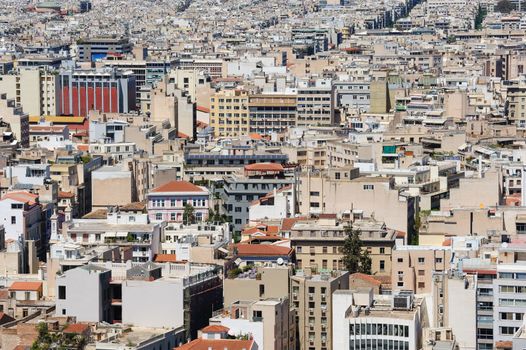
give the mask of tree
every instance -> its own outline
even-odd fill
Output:
[[[371,259],[367,251],[362,249],[362,242],[360,238],[360,231],[352,228],[352,226],[348,226],[345,230],[347,236],[345,239],[344,244],[342,249],[343,257],[343,263],[345,267],[349,272],[351,274],[358,272],[367,274],[371,274]]]
[[[508,0],[499,0],[497,4],[494,9],[494,11],[504,13],[509,13],[515,10],[515,6]]]
[[[191,224],[195,222],[195,210],[193,206],[189,204],[186,204],[184,208],[183,217],[183,221],[185,225]]]

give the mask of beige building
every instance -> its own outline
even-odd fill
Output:
[[[439,246],[397,246],[392,253],[392,269],[391,282],[393,290],[410,290],[416,293],[430,293],[432,289],[432,277],[434,272],[445,271],[449,266],[451,255],[451,248]]]
[[[250,132],[267,135],[273,133],[283,132],[289,128],[296,126],[296,107],[297,99],[296,95],[288,94],[256,94],[249,96],[248,104],[250,112],[249,118],[250,128]]]
[[[295,350],[295,329],[295,312],[290,308],[288,296],[284,298],[269,298],[258,301],[237,301],[225,308],[221,314],[210,319],[210,326],[220,325],[229,328],[229,334],[242,335],[248,335],[252,337],[260,349],[291,350]]]
[[[223,283],[224,305],[230,305],[238,300],[253,301],[262,300],[266,298],[283,298],[289,295],[289,280],[293,272],[292,267],[286,266],[260,266],[256,268],[257,272],[254,276],[247,274],[242,274],[234,278],[226,278]]]
[[[9,74],[0,76],[0,91],[7,93],[8,98],[15,99],[17,106],[21,106],[23,110],[31,116],[56,115],[59,113],[58,109],[59,91],[57,91],[58,81],[58,75],[48,69],[42,68],[22,68],[15,74]]]
[[[4,122],[9,124],[9,128],[19,142],[22,147],[29,147],[30,142],[29,123],[29,118],[28,114],[23,112],[21,107],[17,107],[13,99],[8,99],[7,94],[0,94],[0,120],[4,121]]]
[[[297,272],[291,279],[291,299],[293,306],[297,309],[299,336],[299,348],[303,350],[327,350],[332,349],[332,342],[333,338],[332,329],[332,296],[334,291],[342,289],[348,289],[349,285],[349,276],[348,272],[340,271],[334,271],[330,273],[313,274],[311,269],[304,269]]]
[[[290,235],[291,247],[295,249],[297,267],[301,269],[307,267],[323,271],[338,270],[344,270],[341,251],[346,237],[346,229],[350,223],[340,222],[335,219],[319,219],[317,220],[304,220],[298,221],[292,226]],[[393,230],[388,230],[383,223],[370,220],[358,220],[352,223],[353,229],[359,230],[364,250],[368,251],[372,264],[371,270],[373,274],[391,276],[391,253],[395,244],[396,234]]]
[[[120,164],[113,166],[104,166],[92,172],[92,205],[93,209],[112,206],[120,206],[128,204],[132,202],[132,174],[129,170],[125,169],[124,170]]]
[[[215,137],[234,137],[248,134],[249,130],[249,119],[248,98],[248,94],[246,91],[238,90],[219,91],[210,98],[210,126],[214,128],[214,133]]]
[[[349,214],[351,210],[361,210],[364,217],[372,217],[379,221],[385,222],[386,227],[412,235],[414,226],[415,201],[414,197],[402,195],[395,187],[394,180],[389,178],[369,177],[360,177],[358,168],[345,167],[347,168],[334,168],[324,171],[305,171],[300,176],[298,189],[299,209],[300,213],[304,215],[326,213]]]

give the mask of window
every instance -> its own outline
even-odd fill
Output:
[[[366,190],[374,190],[374,185],[367,184],[369,185],[363,185],[363,189]]]
[[[297,254],[298,253],[302,253],[302,246],[297,246],[296,249]]]
[[[320,203],[318,202],[311,202],[310,205],[311,208],[318,208],[320,207]]]
[[[12,203],[11,205],[11,209],[21,209],[23,208],[23,204],[19,203]]]
[[[335,179],[338,180],[339,180],[341,175],[339,174],[341,173],[337,172],[335,174]]]
[[[421,289],[425,288],[425,282],[418,282],[418,288]]]
[[[265,292],[265,286],[264,284],[260,284],[259,287],[259,296],[262,297],[264,296]]]
[[[325,255],[326,254],[328,250],[329,249],[325,246],[322,247],[322,251]]]
[[[443,261],[443,259],[441,258],[435,258],[435,262],[438,264],[442,263]]]
[[[424,264],[425,262],[425,258],[423,257],[419,257],[418,260],[419,265],[420,264]]]
[[[424,276],[425,274],[425,270],[418,270],[418,275],[420,276]]]
[[[380,271],[384,271],[385,269],[385,262],[384,260],[380,260]]]
[[[381,254],[385,254],[385,248],[381,248],[379,249],[380,253]]]
[[[58,297],[61,301],[62,300],[66,299],[66,286],[59,286],[58,289]]]
[[[398,258],[397,261],[399,263],[403,263],[403,258]]]
[[[62,315],[66,315],[66,309],[62,309]]]
[[[176,213],[171,213],[170,215],[170,219],[171,221],[175,221],[176,219]]]
[[[16,216],[11,216],[11,224],[16,224]]]
[[[162,219],[162,213],[156,213],[155,218],[157,221],[161,221]]]

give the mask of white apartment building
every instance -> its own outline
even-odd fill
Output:
[[[415,299],[412,294],[399,294],[392,296],[375,296],[374,303],[372,289],[367,288],[362,290],[338,290],[334,292],[333,297],[332,321],[333,329],[333,350],[381,350],[385,349],[402,350],[415,350],[420,349],[421,338],[421,299]]]

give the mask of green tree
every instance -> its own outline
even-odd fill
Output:
[[[504,13],[509,13],[515,10],[515,6],[508,0],[502,0],[498,1],[496,6],[494,7],[494,11]]]
[[[351,274],[358,272],[367,274],[371,274],[371,259],[367,251],[362,248],[362,242],[360,238],[360,231],[352,228],[352,226],[348,226],[345,230],[347,236],[345,239],[344,244],[342,249],[343,257],[343,263],[345,267],[349,272]]]
[[[195,223],[195,210],[193,206],[189,204],[186,204],[184,208],[183,216],[183,220],[184,224],[188,225],[189,224]]]

